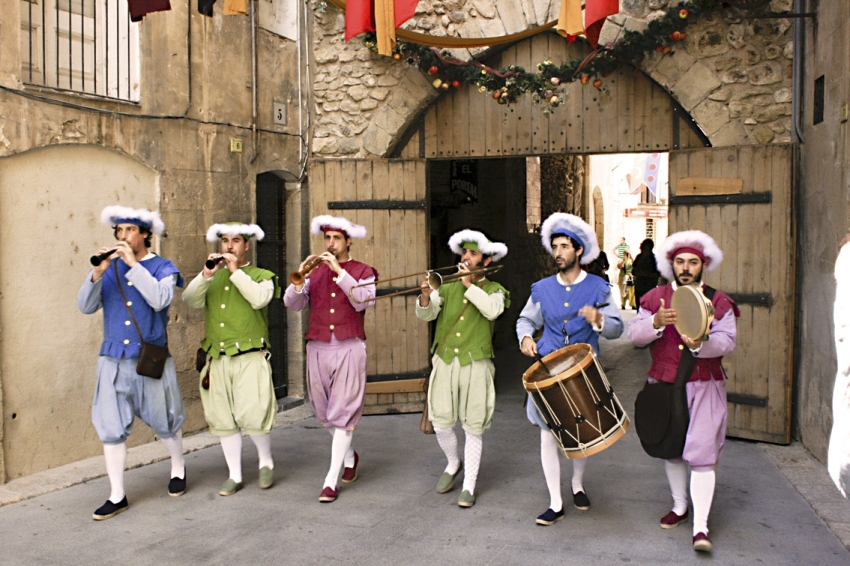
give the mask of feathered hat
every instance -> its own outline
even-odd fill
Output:
[[[600,251],[596,235],[592,227],[579,217],[571,214],[557,212],[550,215],[543,223],[541,229],[541,241],[544,248],[552,254],[552,237],[558,235],[571,237],[584,249],[580,261],[582,265],[588,264],[598,257]]]
[[[312,219],[311,224],[311,234],[318,235],[328,231],[339,231],[347,238],[364,238],[367,234],[366,227],[355,224],[340,216],[337,217],[329,215],[321,215]]]
[[[508,248],[505,244],[497,242],[490,242],[488,238],[482,233],[478,231],[468,229],[464,229],[452,235],[447,243],[449,247],[456,255],[461,255],[464,248],[473,249],[487,256],[491,257],[493,262],[497,262],[504,258],[508,252]]]
[[[217,223],[209,227],[206,236],[207,242],[214,242],[226,235],[233,236],[240,235],[247,241],[254,236],[258,241],[264,238],[264,232],[257,224],[246,224],[239,222],[229,222],[227,223]]]
[[[697,255],[703,260],[705,272],[711,272],[718,268],[723,258],[722,252],[712,237],[699,230],[688,230],[674,233],[668,236],[654,252],[658,270],[665,279],[673,280],[672,261],[679,253],[691,253]]]
[[[103,209],[101,213],[101,222],[106,225],[114,227],[120,224],[134,224],[154,234],[159,235],[164,234],[165,226],[158,212],[145,209],[135,209],[118,205],[113,205]]]

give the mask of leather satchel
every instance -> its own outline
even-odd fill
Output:
[[[429,417],[428,406],[428,391],[430,378],[425,378],[423,386],[423,390],[425,394],[425,400],[420,423],[420,431],[426,434],[436,434],[432,423]]]
[[[682,351],[674,383],[663,382],[647,383],[637,396],[635,403],[635,429],[645,452],[652,457],[664,459],[673,459],[682,457],[689,424],[689,414],[686,385],[695,367],[696,359],[690,349],[686,348]],[[704,293],[709,299],[713,299],[714,289],[706,286]]]
[[[144,341],[143,335],[131,309],[130,308],[122,286],[116,260],[113,263],[117,285],[125,306],[136,330],[139,335],[142,346],[135,371],[140,375],[157,379],[161,378],[164,372],[165,364],[169,354],[168,346],[158,346]]]

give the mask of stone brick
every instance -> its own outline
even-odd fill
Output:
[[[360,145],[357,139],[350,138],[343,138],[339,140],[338,145],[337,153],[343,155],[349,155],[358,153],[360,149]]]
[[[747,134],[740,121],[735,120],[729,122],[713,135],[709,138],[713,146],[718,147],[726,147],[745,144],[748,143]]]
[[[765,144],[771,142],[775,137],[776,133],[767,126],[762,123],[754,128],[751,134],[752,139],[754,139],[756,143],[761,144]]]
[[[369,89],[359,84],[348,89],[348,95],[353,99],[358,102],[368,97],[369,95]]]
[[[730,118],[738,118],[744,116],[750,116],[753,109],[753,105],[749,103],[737,101],[735,101],[728,104]]]
[[[722,31],[718,29],[705,29],[697,32],[692,36],[693,40],[690,44],[694,54],[700,58],[713,57],[723,54],[729,50],[729,44],[724,38]]]
[[[496,6],[492,0],[470,0],[472,5],[479,15],[487,19],[493,19],[497,15]]]
[[[523,31],[528,27],[524,13],[520,4],[517,0],[496,0],[496,8],[507,33],[517,33]]]
[[[314,138],[312,143],[313,147],[313,152],[317,154],[332,154],[336,152],[337,148],[337,140],[334,138]]]
[[[778,103],[788,103],[792,102],[792,92],[790,88],[782,88],[777,90],[774,94],[774,101]]]
[[[790,104],[775,104],[761,108],[757,108],[754,113],[754,118],[761,123],[771,122],[779,118],[790,114]]]
[[[714,101],[724,102],[729,100],[730,93],[722,88],[711,93],[708,98]]]
[[[627,17],[623,25],[623,28],[628,31],[634,31],[640,33],[647,29],[649,23],[644,20],[631,17]]]
[[[352,114],[357,113],[360,111],[359,105],[355,102],[349,99],[346,99],[341,102],[340,108],[343,112],[352,113]]]
[[[625,11],[638,16],[643,15],[646,8],[646,0],[621,0],[621,5]]]
[[[362,100],[361,99],[359,106],[361,110],[370,110],[376,108],[378,105],[378,100],[371,98],[367,98]]]
[[[394,86],[398,84],[398,80],[394,77],[390,75],[383,75],[377,79],[377,84],[380,86],[390,87]]]
[[[731,69],[723,74],[721,77],[721,81],[726,84],[745,83],[748,81],[748,75],[746,69],[738,68],[734,68],[736,69]]]
[[[762,60],[763,56],[760,50],[753,46],[749,46],[744,49],[745,61],[747,65],[754,65],[758,63]]]
[[[466,21],[467,17],[465,12],[458,10],[450,12],[448,19],[452,22],[457,23],[461,23]]]
[[[389,89],[380,87],[374,87],[370,92],[369,96],[377,100],[382,101],[385,99],[389,92]]]
[[[438,26],[437,20],[432,17],[423,17],[418,20],[417,27],[421,29],[427,30],[431,30]]]
[[[673,90],[684,108],[689,111],[695,107],[698,103],[708,97],[708,95],[722,84],[717,75],[702,63],[697,63],[688,70],[676,84]]]
[[[745,35],[746,31],[745,26],[741,24],[735,24],[729,26],[726,34],[726,38],[729,45],[736,49],[740,49],[746,45]]]
[[[392,138],[385,131],[373,124],[367,128],[363,136],[363,149],[375,156],[381,156],[385,155],[390,145]]]
[[[660,10],[667,6],[669,0],[648,0],[647,7],[651,10]]]
[[[776,84],[782,80],[782,67],[777,61],[765,61],[749,71],[749,79],[751,84],[756,85],[765,85]]]
[[[691,113],[692,116],[700,126],[704,133],[709,136],[717,131],[729,121],[730,115],[730,110],[725,104],[709,100],[705,100],[694,108]]]

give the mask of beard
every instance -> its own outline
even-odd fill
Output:
[[[564,258],[559,258],[563,260],[563,264],[558,263],[558,268],[561,273],[570,271],[574,269],[578,262],[578,257],[573,257],[572,259]]]
[[[678,285],[699,285],[701,282],[702,271],[695,276],[688,271],[686,271],[678,275],[674,273],[674,279]],[[693,279],[688,283],[682,283],[680,277],[687,276]]]

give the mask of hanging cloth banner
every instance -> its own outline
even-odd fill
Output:
[[[415,15],[415,10],[418,0],[349,0],[343,3],[332,0],[334,4],[345,10],[345,42],[359,34],[368,31],[375,31],[377,35],[377,45],[379,54],[390,56],[396,41],[396,29]]]
[[[559,16],[556,29],[559,34],[565,37],[573,36],[584,33],[584,28],[582,14],[582,0],[562,0]]]
[[[585,35],[592,48],[596,49],[598,45],[599,37],[602,28],[606,18],[619,12],[619,0],[586,0],[585,9]]]

